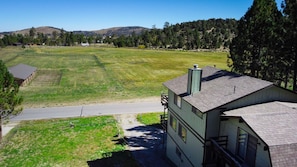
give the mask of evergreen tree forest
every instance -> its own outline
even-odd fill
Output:
[[[98,40],[102,40],[102,36],[98,35],[86,35],[82,33],[80,33],[68,32],[62,29],[59,31],[53,31],[52,34],[45,34],[37,32],[36,34],[36,28],[32,27],[29,32],[29,33],[24,35],[20,34],[11,33],[9,34],[5,34],[3,38],[1,39],[0,40],[0,47],[10,46],[17,45],[37,45],[58,46],[73,46],[82,43],[87,43],[85,42],[91,43]]]
[[[221,48],[224,49],[229,48],[232,39],[235,35],[237,30],[237,21],[234,19],[210,19],[208,20],[200,20],[191,22],[187,22],[179,24],[171,25],[167,22],[164,23],[163,29],[157,29],[153,27],[151,30],[143,32],[141,35],[137,36],[133,34],[129,36],[121,36],[113,40],[114,45],[117,47],[136,47],[143,46],[146,48],[153,48],[176,49],[190,50],[201,49],[217,49]]]
[[[253,4],[242,18],[238,21],[238,33],[230,45],[230,52],[228,64],[235,72],[263,79],[264,80],[270,81],[280,86],[291,89],[296,92],[297,88],[296,81],[297,73],[297,57],[296,53],[297,45],[296,46],[297,38],[297,12],[296,14],[297,6],[297,0],[284,0],[282,4],[282,11],[278,10],[275,0],[254,0]]]

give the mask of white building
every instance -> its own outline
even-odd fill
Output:
[[[206,67],[202,69],[195,66],[189,69],[187,74],[165,82],[164,86],[168,88],[168,121],[167,130],[166,153],[167,157],[177,166],[283,166],[297,166],[297,111],[294,106],[297,108],[297,94],[277,86],[270,82],[210,67]]]

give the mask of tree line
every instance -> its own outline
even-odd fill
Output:
[[[238,23],[238,33],[230,45],[230,52],[228,64],[235,72],[259,78],[273,82],[278,85],[286,88],[293,89],[293,91],[297,91],[296,79],[297,81],[297,11],[297,0],[283,0],[281,9],[279,10],[275,1],[273,0],[254,0],[252,5]]]
[[[1,39],[0,40],[0,47],[10,46],[15,45],[38,45],[59,46],[73,46],[82,43],[92,43],[95,41],[100,41],[102,40],[102,36],[98,35],[86,35],[82,33],[80,33],[68,32],[62,29],[59,31],[53,31],[52,34],[46,34],[38,32],[35,31],[37,30],[33,27],[29,30],[29,34],[24,34],[26,35],[11,33],[13,34],[7,34]]]
[[[6,34],[0,41],[0,46],[4,47],[6,46],[19,44],[24,45],[31,44],[57,46],[71,46],[86,42],[91,43],[105,43],[112,44],[116,47],[136,47],[155,48],[178,49],[190,50],[195,49],[209,49],[228,48],[232,39],[236,34],[237,22],[235,19],[211,19],[207,20],[200,20],[191,22],[187,22],[173,25],[165,21],[163,29],[158,29],[154,26],[150,29],[138,34],[135,33],[123,35],[109,34],[101,35],[92,33],[88,34],[73,32],[68,32],[61,29],[61,32],[53,31],[52,34],[45,34],[37,32],[33,26],[30,30],[29,33],[24,35],[20,34]]]
[[[149,48],[181,49],[187,50],[200,49],[211,49],[228,48],[230,44],[232,39],[235,35],[237,30],[237,21],[234,19],[211,19],[207,20],[201,20],[190,22],[188,22],[172,25],[168,22],[164,23],[163,29],[157,29],[153,26],[149,31],[144,31],[141,35],[137,36],[133,34],[129,36],[121,36],[113,40],[114,45],[117,47],[137,47],[140,45]]]

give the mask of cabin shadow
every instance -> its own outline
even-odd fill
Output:
[[[94,160],[87,161],[87,163],[89,167],[139,167],[138,163],[137,162],[132,156],[130,151],[126,150],[118,152],[111,152],[103,154],[103,158]]]
[[[163,166],[165,167],[170,166],[165,155],[165,142],[166,134],[163,130],[161,124],[154,124],[150,125],[137,126],[126,130],[136,134],[142,134],[140,135],[134,135],[121,137],[113,140],[116,144],[121,145],[127,145],[132,150],[128,150],[116,152],[105,153],[101,159],[87,161],[88,167],[100,167],[102,166],[107,167],[111,167],[115,166],[120,167],[127,167],[154,166]]]
[[[137,126],[133,128],[126,130],[129,131],[137,133],[142,132],[140,133],[144,135],[130,137],[126,137],[126,141],[128,146],[132,147],[136,147],[146,149],[157,149],[163,145],[164,143],[164,137],[166,136],[160,124],[152,124],[154,125],[149,125]]]

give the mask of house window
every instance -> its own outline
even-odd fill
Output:
[[[237,147],[237,155],[242,159],[243,159],[246,164],[252,167],[255,166],[255,162],[257,147],[257,138],[247,133],[247,132],[240,128],[238,128],[238,132]]]
[[[198,117],[203,118],[203,113],[195,107],[193,105],[192,107],[192,112],[198,116]]]
[[[180,109],[181,107],[181,97],[175,94],[174,97],[174,104],[178,106]]]
[[[177,128],[177,119],[173,116],[170,114],[170,118],[169,122],[171,127],[172,127],[175,132]]]
[[[238,130],[238,141],[237,152],[238,156],[242,158],[243,159],[245,158],[247,146],[248,133],[240,128]]]
[[[178,130],[178,134],[184,142],[186,142],[187,132],[186,128],[183,126],[181,126],[183,125],[179,123]]]
[[[179,158],[181,158],[181,152],[179,148],[177,146],[176,149],[176,153]]]

